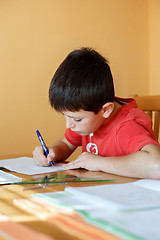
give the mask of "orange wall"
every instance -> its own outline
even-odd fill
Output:
[[[159,95],[160,93],[160,29],[160,1],[158,0],[150,0],[149,3],[149,65],[150,69],[149,74],[149,93],[152,95]]]
[[[1,116],[0,125],[0,155],[7,155],[18,154],[22,155],[31,154],[35,146],[39,144],[35,132],[36,128],[40,130],[48,146],[60,138],[61,138],[65,129],[65,123],[63,117],[58,114],[50,107],[48,99],[48,90],[50,81],[56,69],[63,59],[71,50],[84,46],[94,47],[109,59],[115,81],[116,94],[125,97],[137,94],[141,95],[148,94],[149,90],[148,49],[148,1],[144,0],[136,0],[132,1],[124,0],[34,0],[1,0],[0,5],[0,101]]]

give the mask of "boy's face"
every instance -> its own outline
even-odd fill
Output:
[[[102,109],[98,112],[100,113],[95,114],[94,112],[82,110],[76,111],[75,112],[69,111],[62,111],[63,116],[64,115],[66,122],[66,127],[79,134],[84,136],[89,135],[89,134],[94,132],[99,128],[106,122],[106,118],[103,117],[103,111]]]

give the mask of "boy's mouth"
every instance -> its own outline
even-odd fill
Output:
[[[75,133],[80,135],[84,135],[85,134],[81,131],[74,131]]]

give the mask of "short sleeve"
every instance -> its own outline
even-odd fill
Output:
[[[117,130],[116,135],[116,139],[119,149],[123,155],[127,155],[138,151],[146,145],[150,144],[159,145],[158,141],[153,137],[153,132],[152,130],[150,131],[141,125],[137,123],[134,121],[127,121],[127,122],[120,125]]]

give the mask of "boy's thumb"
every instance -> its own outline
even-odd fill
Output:
[[[49,161],[53,161],[55,157],[55,154],[53,153],[49,153],[47,157],[47,158]]]

